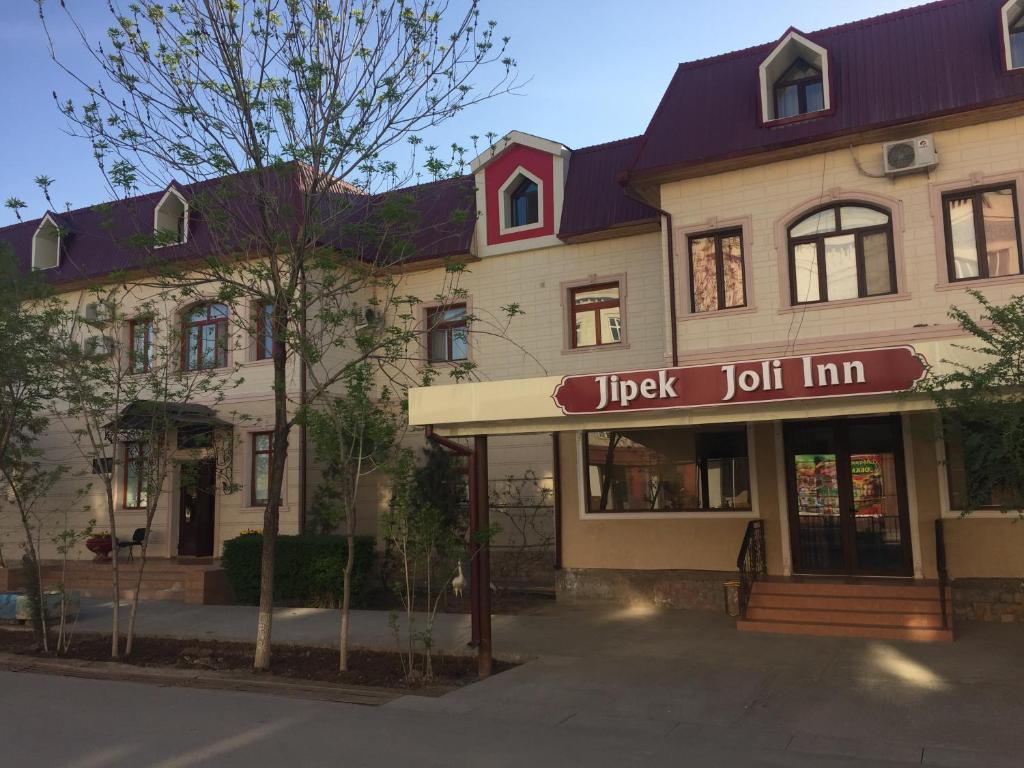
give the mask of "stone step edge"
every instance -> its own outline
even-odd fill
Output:
[[[737,622],[737,630],[782,634],[802,634],[812,636],[852,637],[890,639],[898,639],[916,642],[953,642],[954,634],[952,628],[915,628],[872,625],[841,625],[785,621],[749,620],[740,618]]]

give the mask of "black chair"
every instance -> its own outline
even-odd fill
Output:
[[[119,552],[123,548],[128,548],[128,562],[132,562],[133,558],[133,548],[137,546],[141,548],[146,536],[146,528],[137,528],[134,532],[131,539],[126,541],[118,540],[117,544]]]

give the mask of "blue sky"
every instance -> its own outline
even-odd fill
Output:
[[[472,109],[423,138],[441,147],[456,142],[469,145],[469,135],[520,129],[576,148],[642,133],[678,63],[775,40],[791,25],[809,31],[918,4],[904,0],[837,0],[810,3],[805,0],[742,0],[730,3],[701,0],[484,0],[483,16],[498,20],[501,32],[512,37],[511,50],[520,65],[521,95],[505,96]],[[73,87],[67,76],[51,62],[34,0],[3,0],[0,16],[0,72],[4,72],[1,102],[8,105],[0,120],[0,201],[16,195],[29,203],[25,218],[40,216],[47,206],[32,180],[41,173],[56,179],[52,192],[56,206],[82,207],[110,199],[86,142],[68,136],[50,93],[68,93]],[[105,0],[66,0],[95,40],[108,25]],[[71,27],[59,22],[55,27],[55,43],[63,58],[74,65],[87,66],[80,43]],[[15,221],[12,212],[0,208],[0,226]],[[58,0],[45,0],[56,19],[61,17]]]

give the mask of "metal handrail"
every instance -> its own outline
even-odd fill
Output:
[[[937,570],[938,574],[942,628],[947,629],[949,625],[947,610],[947,595],[948,575],[946,559],[946,552],[944,538],[944,528],[942,519],[935,519],[935,541]]]
[[[741,617],[745,617],[753,582],[767,575],[766,553],[764,537],[764,526],[762,520],[750,520],[747,524],[740,550],[737,559],[737,567],[740,577],[740,584],[738,594],[739,612]]]

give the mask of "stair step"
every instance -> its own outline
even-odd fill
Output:
[[[937,584],[903,583],[851,583],[768,581],[755,581],[752,588],[753,595],[796,595],[830,597],[889,598],[922,599],[938,599],[939,593]]]
[[[939,629],[942,625],[941,616],[937,613],[892,612],[872,611],[796,609],[748,607],[746,619],[753,621],[772,621],[849,626],[876,626]]]
[[[741,619],[736,623],[739,631],[817,636],[850,637],[860,637],[891,640],[903,640],[919,642],[953,642],[953,629],[945,629],[858,625],[821,624],[815,623],[784,621],[764,621]]]
[[[786,608],[791,609],[873,611],[880,612],[940,613],[941,609],[937,594],[929,598],[870,598],[843,596],[826,596],[795,594],[775,594],[756,591],[750,597],[749,606],[760,608]]]

